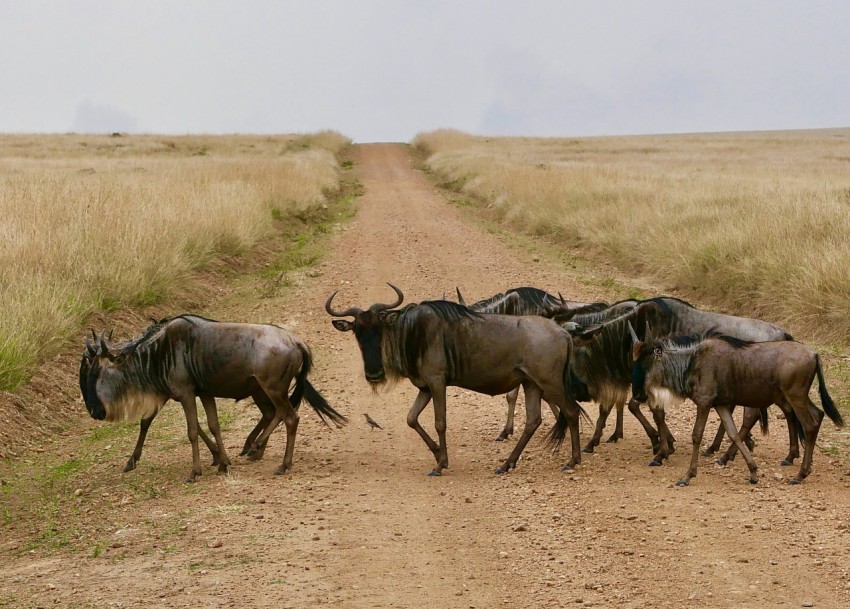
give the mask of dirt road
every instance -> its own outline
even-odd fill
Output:
[[[608,607],[628,608],[733,607],[850,607],[850,479],[836,458],[817,450],[812,477],[798,487],[783,484],[791,473],[778,465],[787,443],[782,422],[773,422],[774,435],[760,441],[755,454],[763,480],[751,487],[740,459],[722,470],[703,458],[699,476],[688,489],[672,486],[687,465],[691,412],[671,417],[680,449],[663,468],[647,468],[650,452],[640,427],[627,418],[625,441],[600,447],[571,475],[559,471],[567,455],[552,456],[541,446],[549,415],[514,472],[499,477],[492,473],[513,444],[494,441],[504,421],[504,400],[449,389],[448,436],[451,467],[440,479],[425,476],[434,464],[430,453],[404,420],[415,393],[407,383],[375,396],[365,382],[360,355],[352,336],[334,331],[322,307],[328,295],[338,289],[338,307],[392,301],[386,280],[400,286],[411,303],[449,293],[459,284],[470,300],[521,284],[545,287],[577,299],[605,298],[604,290],[589,288],[571,270],[536,261],[464,218],[413,166],[406,146],[381,144],[357,146],[354,169],[365,189],[355,220],[337,234],[316,278],[308,279],[285,299],[230,299],[208,312],[222,319],[259,320],[285,324],[310,343],[316,356],[315,385],[352,421],[344,431],[329,431],[311,414],[303,413],[293,471],[282,477],[271,476],[282,456],[284,435],[274,434],[264,461],[254,464],[237,457],[231,477],[215,477],[212,468],[191,488],[179,482],[191,463],[178,408],[172,406],[158,433],[153,429],[139,470],[121,475],[120,468],[133,443],[125,438],[92,464],[89,475],[107,481],[96,495],[83,485],[72,531],[93,545],[26,549],[31,530],[18,525],[0,555],[0,606],[85,607]],[[257,416],[253,405],[231,406],[232,422],[225,436],[232,457]],[[361,414],[367,411],[385,430],[370,430]],[[68,439],[62,450],[85,450]],[[421,420],[432,428],[430,407]]]

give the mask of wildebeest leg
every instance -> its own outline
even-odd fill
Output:
[[[720,449],[723,439],[726,435],[725,427],[721,421],[718,427],[713,440],[711,444],[705,449],[701,453],[702,456],[709,456],[715,453]]]
[[[220,430],[220,426],[217,413],[217,408],[215,400],[212,396],[206,395],[202,395],[200,398],[205,411],[208,426],[215,439],[218,451],[218,469],[219,473],[227,473],[228,469],[231,464],[230,460],[226,453]]]
[[[140,424],[140,429],[138,439],[132,454],[122,472],[126,473],[135,469],[137,464],[141,457],[143,447],[148,430],[157,413],[156,412],[149,417],[141,419]]]
[[[793,465],[794,460],[799,457],[799,444],[798,431],[796,421],[796,416],[792,408],[787,402],[783,401],[779,406],[783,413],[787,424],[789,437],[789,450],[788,454],[780,464],[784,466]]]
[[[514,430],[514,421],[515,409],[519,391],[519,386],[506,394],[506,399],[508,406],[506,423],[501,433],[497,436],[496,441],[502,441],[512,435]]]
[[[198,434],[199,426],[197,408],[194,394],[182,397],[181,402],[183,407],[187,425],[187,434],[191,445],[193,465],[190,474],[185,480],[186,483],[193,483],[202,473],[200,461],[198,442]]]
[[[664,460],[673,452],[672,443],[670,439],[672,436],[666,424],[665,416],[665,412],[663,408],[659,408],[651,407],[654,421],[658,427],[659,447],[649,465],[652,466],[661,466]]]
[[[659,451],[660,447],[659,434],[655,427],[652,426],[641,411],[640,408],[641,403],[637,400],[631,398],[628,403],[628,409],[638,420],[641,424],[650,440],[652,445],[652,449],[654,453]],[[668,443],[672,444],[672,440],[668,439]]]
[[[515,468],[518,459],[528,442],[541,423],[541,416],[540,403],[542,395],[541,389],[535,384],[528,382],[523,382],[523,388],[525,392],[526,412],[526,421],[524,429],[516,445],[504,463],[494,471],[498,474],[505,473],[511,469]]]
[[[593,453],[596,446],[600,443],[602,434],[608,417],[613,406],[614,405],[599,403],[599,415],[596,424],[593,436],[591,438],[582,450],[584,453]]]
[[[700,454],[699,448],[703,438],[706,422],[710,411],[710,407],[697,405],[697,415],[692,434],[692,452],[690,466],[684,477],[677,481],[677,486],[685,486],[689,485],[690,480],[697,475],[698,458]]]
[[[745,408],[741,427],[738,434],[744,437],[748,437],[752,428],[760,417],[760,410],[753,408]],[[732,442],[723,455],[715,462],[720,465],[726,465],[728,461],[732,460],[737,452],[737,446]],[[725,434],[725,426],[721,423],[720,429]]]
[[[275,408],[266,394],[262,392],[258,392],[252,396],[257,406],[261,413],[261,418],[246,439],[241,455],[248,455],[250,460],[255,461],[262,459],[267,443],[266,441],[261,445],[254,443],[260,433],[265,430],[274,418],[275,412]]]
[[[744,442],[743,442],[735,424],[731,407],[727,405],[719,405],[715,407],[721,419],[731,440],[736,444],[746,462],[750,472],[750,481],[753,485],[758,482],[757,470],[757,466],[749,450]]]
[[[624,437],[623,431],[624,421],[624,408],[625,404],[619,401],[616,405],[616,418],[615,431],[606,441],[606,443],[615,443]]]
[[[429,436],[419,423],[418,418],[427,405],[431,401],[432,395],[427,389],[421,389],[415,400],[413,405],[407,415],[407,424],[417,432],[434,455],[435,459],[439,461],[439,447],[435,441]]]
[[[264,431],[262,435],[266,437],[266,440],[282,418],[286,427],[287,439],[284,457],[283,461],[280,467],[275,471],[275,475],[280,475],[284,473],[292,467],[295,441],[299,419],[299,415],[292,405],[286,390],[283,391],[271,390],[266,389],[266,393],[275,405],[276,409],[276,414],[271,423],[272,429]]]
[[[434,403],[435,427],[438,435],[439,447],[437,465],[430,475],[441,475],[443,469],[449,467],[446,437],[447,420],[446,403],[446,387],[443,385],[433,385],[429,387]]]
[[[799,397],[793,402],[790,396],[786,396],[802,426],[804,431],[804,454],[800,469],[797,475],[789,480],[789,484],[798,484],[810,474],[813,456],[813,451],[824,413],[814,405],[807,395]]]

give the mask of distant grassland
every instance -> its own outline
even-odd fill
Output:
[[[492,208],[502,222],[525,232],[547,236],[567,248],[578,248],[585,257],[612,262],[625,273],[650,277],[660,285],[723,311],[769,319],[808,339],[846,345],[850,339],[850,129],[789,132],[569,139],[475,137],[451,130],[419,134],[413,143],[427,154],[427,166],[446,185]]]
[[[76,330],[84,317],[95,310],[148,304],[159,300],[187,273],[215,256],[240,253],[271,234],[273,218],[283,218],[319,204],[338,187],[337,154],[350,140],[332,131],[308,135],[263,137],[236,136],[214,137],[31,135],[0,135],[0,389],[13,389],[25,380],[36,363]]]

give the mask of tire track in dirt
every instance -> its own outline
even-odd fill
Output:
[[[356,218],[337,236],[317,278],[306,282],[284,301],[232,302],[214,311],[222,319],[262,320],[285,324],[311,344],[317,362],[313,382],[352,423],[337,433],[320,427],[312,413],[303,412],[293,470],[284,477],[271,477],[283,453],[283,434],[273,436],[265,461],[254,465],[237,458],[233,474],[225,480],[206,475],[191,490],[168,478],[169,493],[140,504],[120,505],[96,517],[109,519],[125,538],[98,559],[78,555],[17,561],[3,567],[0,589],[14,587],[36,604],[65,606],[262,607],[523,607],[799,607],[805,599],[820,607],[850,607],[850,482],[827,454],[817,453],[812,476],[797,488],[778,480],[788,472],[774,464],[784,455],[785,434],[779,422],[756,449],[763,482],[754,488],[745,483],[746,468],[737,462],[723,470],[701,462],[700,475],[689,489],[673,487],[687,461],[692,413],[685,408],[669,417],[680,448],[664,468],[647,468],[650,453],[638,424],[626,419],[626,438],[617,445],[603,445],[572,475],[558,471],[567,455],[551,456],[540,441],[552,417],[547,418],[515,471],[502,477],[492,474],[512,445],[492,441],[503,425],[504,401],[452,388],[448,391],[448,441],[451,467],[442,478],[426,477],[434,458],[404,420],[416,393],[407,382],[375,396],[364,380],[361,356],[352,336],[334,331],[323,308],[326,297],[338,288],[337,306],[365,305],[394,298],[385,280],[400,286],[408,303],[438,297],[460,285],[469,300],[519,285],[537,285],[580,299],[600,298],[567,269],[531,262],[532,254],[518,255],[497,237],[470,223],[412,166],[408,149],[400,144],[357,145],[354,168],[365,189]],[[235,405],[239,428],[226,434],[232,455],[257,416],[253,405]],[[128,476],[171,476],[152,470],[157,446],[152,439],[143,466]],[[372,432],[362,418],[366,411],[386,429]],[[126,485],[111,462],[99,470]],[[427,430],[433,428],[431,407],[420,418]],[[184,446],[176,471],[188,468]]]

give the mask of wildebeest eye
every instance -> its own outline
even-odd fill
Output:
[[[653,352],[656,357],[660,357],[662,354],[662,349],[659,347],[655,347]]]

